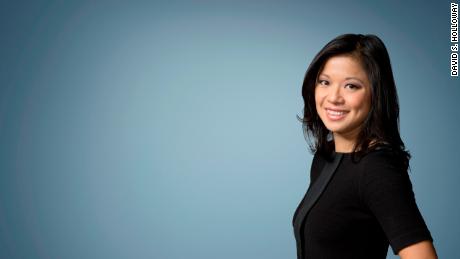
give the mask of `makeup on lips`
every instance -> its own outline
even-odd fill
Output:
[[[348,111],[336,109],[332,109],[326,108],[326,112],[327,116],[330,120],[335,121],[340,120],[344,118],[348,112]]]

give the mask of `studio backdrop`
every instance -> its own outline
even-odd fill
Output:
[[[296,248],[291,221],[295,209],[307,188],[312,157],[296,115],[302,115],[301,85],[308,65],[314,56],[329,40],[343,33],[375,34],[385,42],[390,55],[400,102],[400,131],[407,148],[412,154],[410,175],[419,207],[433,236],[435,246],[440,258],[460,258],[459,191],[460,176],[457,163],[460,157],[459,116],[460,80],[451,76],[451,1],[183,1],[2,1],[0,7],[0,259],[33,258],[97,259],[140,258],[177,259],[185,258],[264,259],[296,258]],[[388,258],[395,258],[389,249]]]

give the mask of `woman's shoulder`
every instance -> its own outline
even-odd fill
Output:
[[[382,161],[393,160],[397,156],[397,152],[391,147],[391,145],[384,143],[379,143],[381,144],[377,144],[374,146],[370,147],[368,151],[363,155],[363,159],[367,161]]]
[[[383,174],[381,175],[398,174],[406,174],[404,167],[400,162],[397,152],[390,147],[380,147],[382,148],[377,148],[371,151],[364,156],[361,161],[361,170],[364,175],[368,175],[370,172],[372,175],[376,175]]]

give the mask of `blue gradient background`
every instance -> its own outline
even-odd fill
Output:
[[[309,183],[309,170],[312,156],[309,152],[296,116],[302,113],[301,85],[306,68],[319,49],[335,36],[344,33],[372,33],[382,37],[389,51],[401,102],[401,134],[413,156],[411,177],[419,207],[430,229],[440,258],[460,258],[458,246],[460,239],[459,171],[456,164],[459,160],[459,112],[460,84],[450,76],[450,1],[423,3],[419,1],[347,1],[166,1],[162,2],[84,1],[2,1],[0,10],[0,258],[160,258],[232,258],[296,258],[295,243],[291,223],[292,216]],[[388,258],[396,258],[390,248]]]

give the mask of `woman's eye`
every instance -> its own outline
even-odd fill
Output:
[[[359,86],[357,86],[353,84],[348,84],[344,87],[347,87],[351,89],[359,89]]]
[[[329,83],[325,80],[318,80],[318,84],[322,85],[326,85]]]

